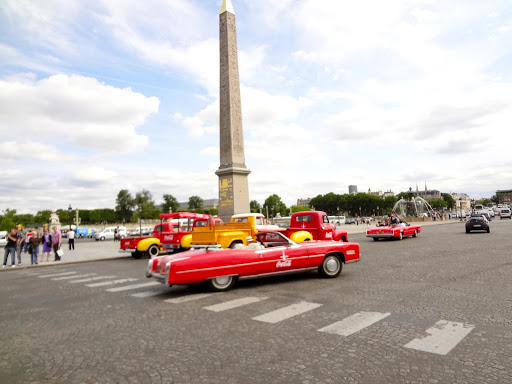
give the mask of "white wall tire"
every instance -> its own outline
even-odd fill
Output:
[[[332,254],[334,255],[326,255],[322,263],[318,268],[321,275],[326,278],[334,278],[339,276],[342,270],[342,264],[341,260],[338,255]]]
[[[230,289],[235,285],[236,281],[237,280],[235,276],[218,276],[220,277],[215,277],[207,281],[207,284],[211,290],[218,292],[226,291]]]
[[[158,256],[160,251],[157,245],[151,245],[147,251],[150,258],[153,258]]]

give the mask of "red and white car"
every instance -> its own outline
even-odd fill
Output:
[[[295,243],[280,232],[270,231],[261,231],[256,234],[257,242],[239,248],[231,249],[220,249],[192,250],[176,255],[164,256],[149,260],[146,276],[150,278],[154,278],[164,284],[190,284],[206,282],[210,289],[217,291],[224,291],[233,287],[238,279],[277,274],[303,270],[317,269],[323,277],[330,278],[336,277],[342,272],[343,263],[359,262],[360,252],[359,243],[326,241],[311,241],[300,243]]]
[[[368,229],[366,232],[366,236],[371,238],[375,241],[386,238],[391,238],[401,240],[405,237],[409,236],[413,237],[417,237],[421,231],[421,227],[417,225],[411,225],[408,223],[403,222],[396,225],[384,226],[380,226],[373,228]]]

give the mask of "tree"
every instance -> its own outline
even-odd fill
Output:
[[[479,199],[477,203],[482,205],[487,206],[487,205],[492,203],[494,202],[490,199],[486,198]]]
[[[251,200],[253,201],[250,201],[250,209],[251,213],[259,213],[261,209],[261,205],[255,200]]]
[[[429,202],[429,203],[432,207],[436,209],[440,209],[444,208],[448,206],[448,203],[443,199],[434,199]]]
[[[308,207],[294,205],[290,207],[292,211],[292,213],[299,212],[308,211],[311,209]]]
[[[498,204],[500,203],[498,196],[496,194],[492,196],[491,199],[493,203]]]
[[[441,193],[441,195],[444,200],[447,204],[447,208],[449,209],[453,209],[456,205],[456,202],[454,198],[450,194],[446,193]]]
[[[203,207],[203,199],[198,196],[192,196],[189,198],[188,207],[191,210],[195,210],[202,209]]]
[[[280,197],[276,194],[274,194],[270,196],[265,200],[263,207],[265,211],[268,209],[268,212],[271,217],[275,217],[278,213],[282,216],[287,216],[288,214],[288,210],[286,206],[282,201]]]
[[[150,191],[143,189],[141,192],[137,192],[134,200],[137,212],[140,213],[141,218],[145,219],[149,219],[154,218],[156,209],[155,210],[155,205]]]
[[[43,225],[49,223],[50,220],[51,210],[45,210],[41,211],[38,211],[34,217],[34,223]]]
[[[135,204],[134,200],[128,190],[124,189],[120,190],[117,196],[115,209],[119,220],[129,221],[132,215]]]
[[[173,195],[169,194],[164,194],[163,197],[164,203],[162,206],[163,213],[176,212],[179,210],[179,204],[177,200]]]
[[[17,224],[14,219],[14,217],[16,214],[16,210],[10,209],[6,209],[3,213],[0,220],[0,230],[5,231],[9,231]]]

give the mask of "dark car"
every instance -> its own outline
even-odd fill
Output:
[[[345,224],[356,224],[356,220],[354,219],[346,219],[345,222]]]
[[[466,224],[466,233],[471,233],[469,232],[474,231],[478,230],[481,231],[485,231],[488,233],[490,233],[489,221],[482,215],[478,215],[480,216],[472,216],[467,219]]]

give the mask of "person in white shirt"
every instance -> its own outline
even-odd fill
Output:
[[[67,232],[67,236],[69,244],[69,250],[73,249],[73,250],[75,249],[74,245],[75,233],[73,229],[71,229],[71,230]]]

